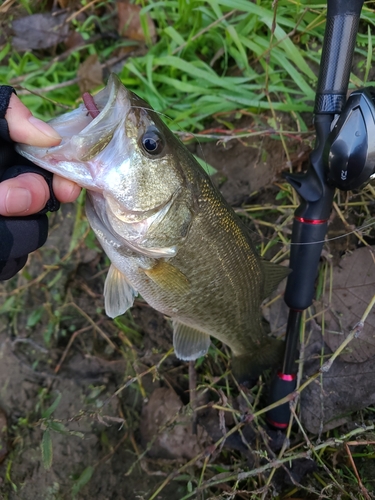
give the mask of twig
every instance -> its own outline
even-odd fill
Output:
[[[353,339],[358,337],[362,331],[367,317],[375,303],[375,295],[374,295],[366,309],[361,319],[354,327],[350,332],[346,338],[333,354],[328,361],[323,364],[320,369],[321,372],[328,372],[332,365],[334,361],[341,353],[346,347]]]
[[[93,467],[96,468],[100,465],[100,464],[105,462],[115,454],[118,449],[128,437],[128,431],[126,431],[124,435],[117,443],[113,449],[106,455],[97,462],[95,463]]]
[[[58,106],[71,110],[73,109],[72,106],[65,105],[51,99],[50,99],[42,94],[44,93],[58,89],[67,87],[75,84],[79,82],[79,78],[75,76],[75,78],[62,82],[48,86],[44,87],[39,91],[32,89],[28,89],[24,87],[20,87],[22,90],[18,90],[19,85],[16,85],[17,91],[17,95],[21,96],[30,94],[30,93],[47,100]]]
[[[137,381],[144,376],[155,371],[157,371],[161,364],[174,352],[173,346],[161,359],[157,364],[158,365],[154,365],[140,374],[138,374],[130,379],[123,385],[113,394],[108,399],[105,403],[106,405],[109,401],[109,400],[117,396],[125,389],[132,384]]]
[[[70,338],[68,343],[59,361],[54,370],[56,374],[58,373],[62,365],[65,360],[68,353],[74,341],[78,335],[92,328],[91,324],[90,326],[85,327],[75,331]]]
[[[20,343],[24,343],[28,344],[32,346],[36,349],[40,351],[44,354],[48,354],[49,350],[45,348],[36,343],[34,340],[27,338],[23,338],[17,337],[11,342],[12,350],[13,350],[14,345]]]
[[[189,387],[190,403],[192,410],[192,430],[193,434],[197,434],[197,414],[196,410],[197,402],[197,394],[196,390],[197,386],[197,376],[195,368],[195,361],[189,361]]]
[[[333,207],[346,228],[348,230],[352,229],[346,220],[342,212],[335,201],[333,203]],[[353,230],[352,233],[354,233],[361,242],[362,243],[366,246],[369,246],[369,244],[364,240],[362,236],[359,232],[358,230]]]
[[[236,432],[246,423],[241,422],[233,427],[226,435],[222,437],[213,445],[209,449],[210,451],[205,450],[201,452],[195,457],[186,463],[177,470],[169,474],[168,476],[159,487],[148,500],[153,500],[158,497],[159,494],[170,481],[184,470],[194,464],[198,460],[204,457],[206,457],[207,453],[212,454],[213,452],[221,443],[223,441]],[[218,481],[219,483],[224,481]]]
[[[104,331],[94,322],[90,316],[83,311],[78,305],[73,302],[69,302],[63,307],[71,306],[75,308],[94,328],[111,347],[116,351],[121,352],[119,348],[112,342]]]
[[[77,17],[83,12],[92,6],[96,3],[100,2],[102,0],[92,0],[92,1],[83,6],[82,8],[76,11],[72,14],[70,16],[66,21],[66,22],[70,22],[71,21],[75,18]]]
[[[345,443],[345,448],[349,458],[349,460],[353,469],[358,482],[359,488],[360,488],[363,495],[366,499],[367,500],[371,500],[370,496],[368,491],[363,484],[360,477],[349,447],[348,443]]]
[[[303,435],[307,445],[316,459],[318,461],[330,478],[336,485],[345,495],[345,490],[335,478],[323,461],[321,457],[317,452],[307,435],[298,417],[295,412],[293,407],[291,405],[291,411],[293,415],[295,420],[297,423]]]

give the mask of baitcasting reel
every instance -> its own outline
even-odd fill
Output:
[[[375,178],[375,87],[369,87],[352,92],[341,113],[335,121],[324,148],[324,162],[328,170],[328,181],[339,189],[344,191],[358,189],[371,180]]]

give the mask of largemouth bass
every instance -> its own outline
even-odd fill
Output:
[[[184,145],[176,138],[149,105],[124,87],[116,75],[111,75],[106,87],[94,97],[86,96],[85,102],[76,109],[49,122],[63,138],[60,145],[49,149],[20,145],[19,152],[39,166],[75,182],[87,190],[86,212],[89,222],[111,263],[104,287],[105,311],[111,317],[116,317],[131,307],[135,296],[139,293],[153,308],[172,318],[174,348],[177,357],[183,360],[193,360],[207,353],[211,335],[229,346],[232,352],[234,373],[241,380],[258,375],[264,369],[274,365],[281,357],[284,343],[268,337],[263,330],[260,311],[261,303],[287,274],[288,269],[260,259],[253,246],[249,231],[216,189],[208,176]]]

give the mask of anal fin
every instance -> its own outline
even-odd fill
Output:
[[[180,359],[187,361],[194,360],[206,354],[210,345],[210,336],[203,332],[181,323],[176,320],[173,320],[173,343],[176,356]]]
[[[106,279],[104,289],[105,309],[106,313],[109,317],[114,318],[126,312],[133,304],[135,297],[138,293],[128,282],[124,275],[111,263]]]

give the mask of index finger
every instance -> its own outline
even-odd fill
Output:
[[[49,125],[41,120],[33,116],[29,109],[25,106],[15,94],[12,94],[10,100],[8,109],[5,115],[6,120],[8,124],[10,137],[13,141],[35,146],[46,147],[58,145],[60,143],[61,139],[60,135]]]

